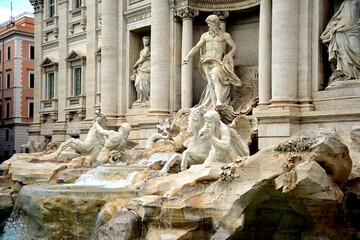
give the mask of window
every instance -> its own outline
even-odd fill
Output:
[[[10,137],[8,136],[10,136],[9,131],[10,133],[9,129],[6,129],[5,132],[5,141],[9,141]]]
[[[6,103],[5,117],[8,118],[10,117],[10,104],[11,106],[10,100],[7,100]]]
[[[80,8],[82,3],[82,0],[75,0],[75,6],[73,7],[77,8]]]
[[[7,60],[11,59],[11,46],[8,46],[7,49]]]
[[[33,99],[29,99],[28,102],[28,116],[29,118],[33,118],[34,114],[34,104]]]
[[[74,96],[79,96],[81,93],[81,67],[75,67],[77,68],[73,68],[73,76],[74,82],[73,80],[74,88]]]
[[[2,113],[2,104],[0,104],[0,117],[1,119],[3,114]]]
[[[34,59],[35,55],[35,54],[34,50],[35,52],[35,47],[31,45],[30,44],[29,51],[29,57],[30,59]]]
[[[53,99],[54,97],[54,72],[51,72],[47,73],[47,99]]]
[[[34,74],[35,73],[31,72],[29,74],[29,88],[34,88]]]
[[[6,88],[10,88],[11,86],[11,72],[7,72],[6,77],[7,75],[6,80]]]
[[[2,61],[2,51],[0,49],[0,64]]]
[[[55,16],[55,0],[49,0],[49,17],[51,18]]]

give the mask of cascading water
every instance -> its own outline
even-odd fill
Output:
[[[7,222],[4,235],[0,239],[5,240],[52,239],[92,239],[92,233],[96,227],[98,220],[98,214],[102,207],[111,199],[131,199],[137,197],[137,191],[135,188],[135,177],[148,168],[145,166],[135,166],[106,165],[98,167],[83,175],[74,184],[37,184],[25,186],[22,188],[17,198],[12,215]]]

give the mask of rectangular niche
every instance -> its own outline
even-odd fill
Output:
[[[128,84],[129,82],[128,89],[128,107],[129,109],[134,108],[144,108],[144,107],[137,106],[139,107],[134,107],[133,104],[137,99],[137,94],[136,90],[134,86],[134,81],[131,81],[130,79],[134,72],[134,68],[133,67],[135,63],[136,63],[140,56],[140,52],[144,47],[142,38],[145,36],[149,36],[150,38],[150,26],[149,26],[141,28],[137,29],[136,29],[129,32],[129,60],[128,71],[129,75]],[[151,47],[151,42],[150,45]]]

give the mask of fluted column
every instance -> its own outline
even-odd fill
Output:
[[[118,100],[117,96],[118,72],[118,40],[117,36],[118,28],[118,0],[107,0],[102,2],[102,44],[101,52],[102,56],[101,63],[101,110],[109,119],[116,118],[117,112],[117,105]]]
[[[184,59],[191,49],[193,44],[193,18],[199,14],[199,10],[187,7],[186,8],[178,10],[175,15],[179,16],[182,20],[183,24],[182,29],[182,59]],[[181,66],[181,108],[191,108],[193,100],[193,88],[192,90],[193,82],[193,60],[191,59],[188,63]]]
[[[271,104],[274,106],[290,106],[298,102],[297,95],[298,57],[298,22],[299,8],[298,10],[299,0],[273,0],[272,13],[272,93],[272,97]]]
[[[151,79],[150,102],[150,107],[149,114],[154,115],[165,115],[169,114],[169,97],[170,75],[170,69],[169,65],[170,61],[170,15],[169,2],[164,0],[153,0],[151,4]]]
[[[271,0],[261,0],[260,9],[260,14],[259,37],[259,58],[258,60],[259,64],[258,69],[259,67],[259,105],[268,105],[271,98],[271,38],[271,22],[272,18],[271,13]]]

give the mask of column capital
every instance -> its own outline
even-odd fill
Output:
[[[178,17],[179,17],[184,20],[185,19],[189,19],[189,18],[191,19],[199,15],[199,10],[194,8],[188,7],[183,7],[185,8],[178,9],[175,11],[175,15]]]
[[[34,13],[35,13],[39,12],[43,10],[43,0],[29,0],[30,4],[34,7]]]
[[[213,14],[218,16],[220,21],[224,21],[226,17],[227,18],[229,15],[229,11],[214,11]]]

